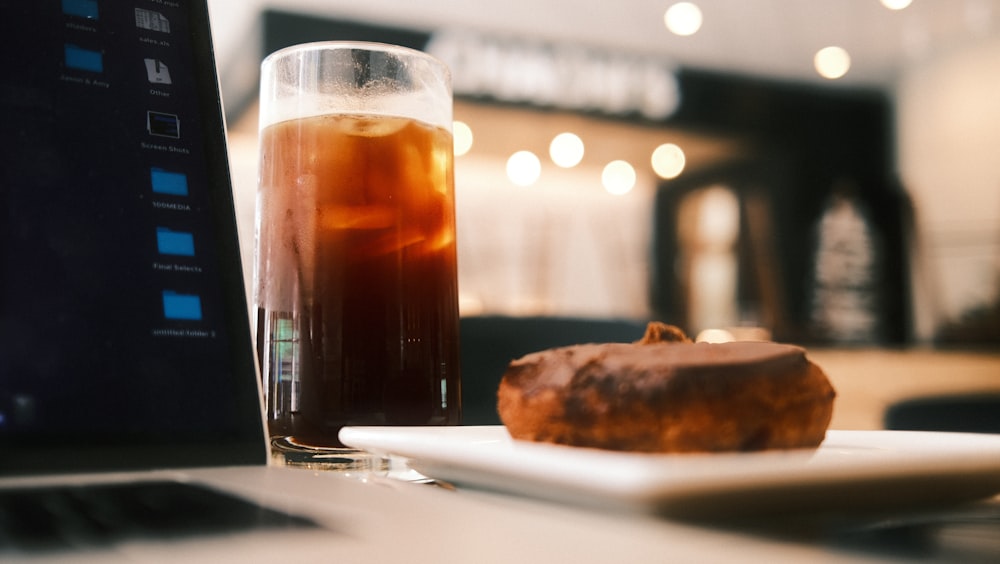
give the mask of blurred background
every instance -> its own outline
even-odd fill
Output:
[[[256,101],[261,58],[280,47],[308,41],[352,39],[390,42],[427,50],[451,65],[455,90],[457,211],[461,304],[463,317],[556,317],[638,321],[657,319],[678,325],[693,335],[719,328],[733,335],[835,345],[923,345],[1000,349],[1000,0],[843,0],[819,3],[805,0],[575,2],[568,0],[511,0],[481,3],[446,0],[210,0],[248,282],[252,276],[257,147]]]

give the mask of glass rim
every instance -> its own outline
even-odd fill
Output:
[[[441,59],[422,50],[395,44],[373,41],[347,40],[327,40],[302,43],[288,46],[274,51],[266,56],[261,63],[261,67],[272,61],[302,52],[327,50],[332,51],[350,50],[361,51],[390,53],[406,57],[422,59],[438,65],[449,78],[451,73],[449,66]]]

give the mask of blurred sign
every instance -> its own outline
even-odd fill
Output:
[[[451,67],[454,92],[459,95],[486,96],[507,102],[524,103],[583,111],[595,111],[616,115],[637,113],[650,120],[661,120],[670,116],[679,105],[679,91],[672,67],[662,60],[619,53],[602,52],[573,45],[554,45],[488,37],[462,32],[441,31],[433,35],[425,50],[444,61]]]

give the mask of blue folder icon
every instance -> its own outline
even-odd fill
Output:
[[[65,44],[64,48],[65,58],[65,63],[67,67],[91,72],[99,73],[103,72],[103,54],[98,51],[86,49],[70,44]]]
[[[194,256],[195,252],[193,235],[191,233],[179,231],[174,231],[164,227],[157,227],[157,243],[158,251],[162,254],[189,256]]]
[[[62,0],[61,4],[63,13],[69,15],[81,17],[89,19],[98,19],[98,7],[97,0]]]
[[[185,294],[164,290],[162,296],[164,315],[166,319],[187,320],[202,320],[202,315],[201,304],[199,296],[191,294]]]
[[[156,193],[183,196],[188,196],[188,188],[187,177],[184,173],[172,172],[153,167],[150,171],[152,190]]]

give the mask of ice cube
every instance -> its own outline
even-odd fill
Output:
[[[453,183],[452,161],[453,157],[451,153],[438,148],[431,152],[428,175],[435,191],[447,195]],[[449,145],[448,151],[451,150]]]
[[[391,230],[379,235],[357,249],[358,256],[375,257],[380,256],[399,251],[407,247],[421,243],[425,238],[423,233],[419,229],[413,228],[402,230],[401,231]]]
[[[344,116],[339,119],[338,124],[341,130],[349,135],[367,137],[381,137],[393,134],[403,129],[410,121],[405,118],[386,116],[356,117],[358,116]]]
[[[423,251],[429,253],[436,252],[452,243],[455,239],[454,228],[454,218],[453,207],[449,205],[450,201],[445,195],[432,190],[420,202],[420,207],[408,210],[412,216],[420,219],[419,223],[424,235]]]
[[[360,206],[342,205],[324,207],[320,213],[320,225],[326,230],[361,229],[382,229],[392,226],[396,220],[396,210],[392,206],[384,205],[364,205]]]
[[[431,253],[436,252],[450,245],[455,241],[454,229],[443,227],[431,236],[426,238],[426,244],[424,248],[426,252]]]

